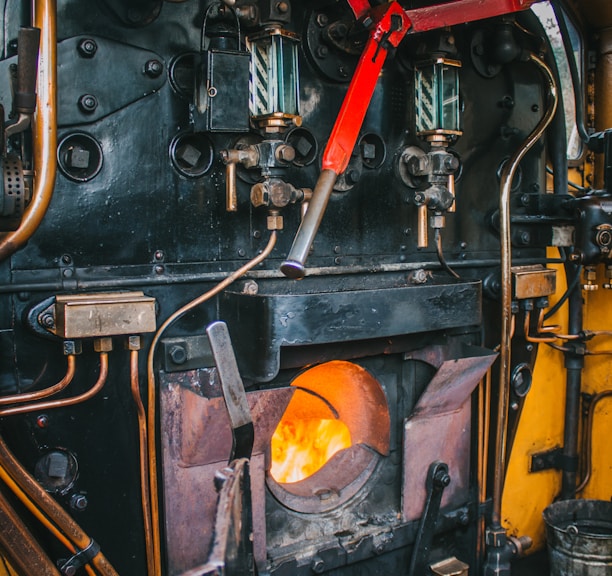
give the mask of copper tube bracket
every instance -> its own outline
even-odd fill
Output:
[[[92,539],[87,547],[74,555],[62,564],[60,568],[61,573],[67,576],[71,576],[76,574],[77,570],[94,560],[92,559],[101,551],[99,544]]]

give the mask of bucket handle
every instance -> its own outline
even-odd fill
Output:
[[[577,526],[574,524],[570,524],[567,528],[566,530],[567,534],[573,538],[574,538],[579,535],[579,530]]]

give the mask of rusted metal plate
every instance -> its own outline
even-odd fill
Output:
[[[212,545],[217,499],[214,483],[215,473],[225,466],[231,450],[232,440],[229,419],[223,398],[205,398],[184,386],[197,390],[198,372],[194,371],[188,374],[174,373],[161,375],[162,384],[160,393],[162,453],[167,561],[169,576],[175,576],[205,563]],[[254,533],[253,550],[256,563],[264,567],[266,558],[265,507],[265,452],[280,418],[295,390],[291,388],[246,393],[255,426],[255,443],[251,466],[251,489]]]
[[[232,434],[226,405],[223,397],[208,399],[182,387],[173,385],[168,387],[167,394],[177,397],[175,403],[180,413],[175,431],[176,437],[175,441],[178,451],[176,455],[181,466],[200,466],[215,462],[228,462],[232,445]],[[253,453],[264,452],[268,447],[273,433],[294,392],[294,388],[283,388],[272,390],[251,392],[246,395],[254,424],[255,434]]]
[[[496,358],[495,354],[444,361],[417,404],[413,413],[405,422],[403,456],[404,474],[402,490],[402,514],[404,522],[421,518],[426,497],[426,479],[429,466],[434,461],[444,462],[448,465],[452,483],[444,490],[441,506],[459,505],[469,500],[470,447],[471,441],[471,393]]]

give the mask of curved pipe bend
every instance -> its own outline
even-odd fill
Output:
[[[57,107],[56,100],[57,78],[57,44],[56,25],[57,19],[56,0],[34,0],[34,26],[41,29],[41,37],[36,106],[33,134],[34,140],[34,179],[32,199],[26,210],[18,230],[9,233],[0,240],[0,261],[9,257],[26,243],[37,230],[47,211],[53,194],[57,168],[56,152],[57,144]]]

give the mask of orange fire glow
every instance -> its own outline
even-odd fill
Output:
[[[271,443],[271,454],[272,464],[270,472],[273,478],[280,483],[289,483],[299,481],[311,475],[318,470],[337,452],[351,446],[351,437],[348,427],[341,420],[316,418],[290,419],[283,418],[275,430]]]

